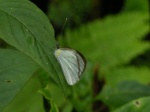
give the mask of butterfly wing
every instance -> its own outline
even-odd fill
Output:
[[[54,54],[55,54],[55,56],[60,64],[63,72],[68,84],[70,85],[74,85],[75,83],[79,81],[81,75],[85,67],[85,63],[84,60],[81,55],[74,50],[66,48],[59,48],[61,49],[57,49]]]
[[[77,60],[79,67],[78,65],[79,69],[79,76],[81,76],[86,66],[86,61],[84,57],[82,55],[82,53],[81,55],[78,51],[76,54]]]

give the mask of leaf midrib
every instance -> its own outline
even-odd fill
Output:
[[[0,10],[9,15],[20,22],[22,24],[28,29],[35,39],[35,36],[34,36],[32,31],[20,20],[12,15],[6,11],[0,8]],[[48,57],[51,63],[51,64],[55,70],[60,81],[63,88],[64,89],[62,82],[60,79],[60,78],[57,71],[52,63],[50,58]],[[44,48],[37,38],[36,38],[38,42],[42,48],[46,55],[47,54],[48,55],[45,50]],[[31,59],[33,58],[29,55],[27,55],[27,54],[23,52],[25,54],[31,58]],[[37,63],[41,66],[36,60],[35,62]],[[48,72],[45,68],[43,69]],[[21,50],[21,52],[22,52],[22,51]],[[40,52],[39,53],[40,55]]]

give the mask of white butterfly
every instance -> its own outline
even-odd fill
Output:
[[[73,85],[79,81],[80,80],[80,76],[81,76],[86,66],[86,61],[84,57],[78,52],[72,49],[68,48],[58,48],[60,49],[56,49],[54,53],[54,54],[56,58],[60,64],[66,80],[69,85]]]

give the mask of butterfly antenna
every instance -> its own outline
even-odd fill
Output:
[[[64,30],[64,28],[68,19],[67,17],[63,25],[61,33],[61,38]],[[59,43],[60,42],[56,41],[56,48],[59,49]]]
[[[62,36],[64,29],[65,26],[68,19],[67,17],[63,25],[63,27],[61,32],[61,36]]]

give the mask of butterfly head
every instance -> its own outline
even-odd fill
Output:
[[[61,51],[62,50],[59,49],[55,50],[55,54],[58,58],[60,56],[61,52]]]

